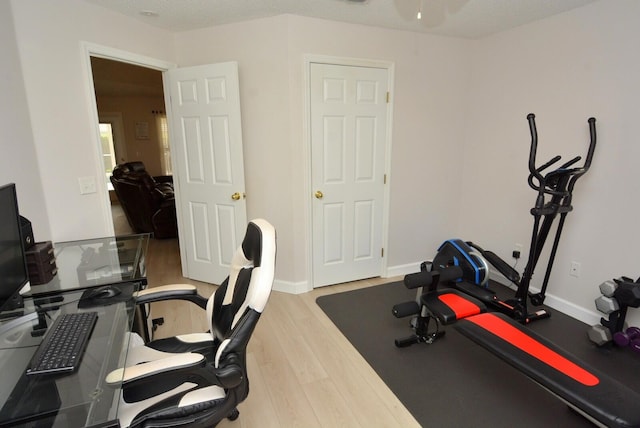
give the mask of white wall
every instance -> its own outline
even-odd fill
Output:
[[[35,239],[39,241],[45,240],[50,234],[49,224],[35,149],[25,90],[24,82],[17,49],[10,2],[0,2],[0,56],[3,60],[0,84],[0,143],[2,154],[0,158],[0,186],[11,182],[16,183],[20,213],[31,221]]]
[[[47,2],[34,0],[10,1],[13,12],[15,35],[22,70],[37,161],[33,169],[40,171],[46,211],[50,224],[50,236],[36,236],[40,240],[50,239],[56,241],[78,239],[113,234],[113,227],[105,211],[107,192],[80,195],[78,177],[94,177],[99,185],[104,186],[102,176],[97,175],[99,159],[94,114],[91,108],[93,94],[88,91],[89,72],[81,42],[88,42],[169,61],[173,52],[171,34],[78,0]],[[41,194],[27,196],[41,201]],[[33,225],[39,231],[41,225]]]
[[[268,19],[175,34],[177,61],[180,67],[237,60],[239,71],[245,178],[247,201],[247,214],[249,219],[261,217],[270,220],[278,232],[278,280],[295,283],[293,276],[294,238],[292,233],[293,211],[291,193],[293,185],[290,171],[292,163],[289,134],[290,123],[289,118],[287,67],[287,47],[286,18],[277,17]]]
[[[176,34],[177,62],[183,66],[235,60],[239,63],[249,218],[263,216],[270,219],[278,229],[279,249],[278,279],[295,284],[305,283],[307,273],[309,218],[307,211],[311,192],[306,186],[308,174],[304,146],[304,55],[308,54],[390,61],[395,64],[395,78],[392,168],[390,172],[391,202],[388,257],[390,267],[407,264],[414,270],[436,245],[455,230],[455,222],[448,213],[458,195],[444,190],[459,187],[455,165],[459,160],[460,144],[463,137],[461,124],[464,113],[472,42],[287,15]]]
[[[279,280],[293,284],[306,283],[308,221],[303,119],[303,55],[310,54],[383,60],[395,63],[394,116],[388,261],[391,268],[408,269],[432,255],[440,241],[453,236],[474,240],[508,257],[514,243],[529,243],[533,191],[526,186],[526,162],[529,143],[526,113],[537,112],[540,135],[540,159],[559,153],[566,157],[585,151],[587,135],[586,119],[592,115],[598,118],[599,143],[591,171],[578,184],[549,290],[550,301],[581,318],[597,318],[592,306],[600,282],[623,274],[636,277],[638,231],[632,217],[639,204],[634,162],[639,153],[634,118],[640,64],[635,41],[639,39],[640,4],[633,0],[603,1],[475,42],[291,16],[282,16],[173,35],[77,0],[56,1],[16,0],[2,4],[2,50],[8,60],[7,69],[12,79],[1,102],[3,151],[17,151],[21,162],[2,161],[2,176],[29,189],[21,193],[21,204],[42,239],[66,240],[107,234],[106,215],[100,209],[99,195],[79,195],[77,178],[96,174],[95,130],[91,128],[90,98],[81,42],[86,41],[184,65],[234,60],[239,62],[249,217],[269,217],[279,230]],[[581,278],[569,277],[567,268],[572,260],[582,263]],[[533,285],[539,284],[543,274],[539,268]],[[631,313],[630,323],[638,325],[638,314]],[[33,174],[41,174],[41,187]]]
[[[466,99],[470,69],[470,53],[474,42],[421,34],[380,29],[298,17],[290,17],[290,74],[292,93],[292,138],[299,157],[303,133],[303,87],[301,62],[304,54],[315,54],[389,61],[394,64],[393,121],[390,185],[389,242],[385,252],[391,272],[400,271],[405,264],[411,273],[419,268],[419,262],[429,256],[432,250],[455,230],[455,218],[448,214],[456,199],[456,193],[446,190],[459,187],[459,177],[455,166],[458,161],[463,134],[460,124],[466,113]],[[295,203],[296,213],[300,214],[311,193],[310,189],[301,188]],[[298,167],[296,173],[300,180],[307,172]],[[301,228],[303,219],[298,217]],[[298,166],[303,165],[301,157]]]
[[[546,160],[559,153],[567,160],[576,155],[585,155],[588,144],[587,120],[591,115],[597,118],[598,143],[591,169],[576,185],[573,202],[574,210],[568,217],[548,290],[549,302],[583,320],[596,323],[599,318],[593,301],[599,295],[598,285],[605,280],[625,275],[637,278],[640,274],[638,242],[640,234],[636,219],[640,200],[638,168],[640,131],[637,118],[640,93],[640,54],[637,43],[640,38],[640,2],[633,0],[600,1],[539,22],[483,39],[474,49],[472,90],[468,99],[470,115],[467,124],[464,164],[466,186],[462,188],[461,199],[469,209],[462,212],[459,233],[465,239],[474,240],[510,259],[513,243],[529,244],[533,217],[528,213],[534,202],[535,194],[526,184],[528,151],[530,139],[526,116],[530,112],[536,113],[539,134],[538,159]],[[540,286],[547,260],[541,260],[534,279],[534,286]],[[578,279],[568,275],[571,261],[581,262],[581,274]],[[640,315],[632,310],[629,315],[630,325],[639,325]],[[519,265],[524,268],[526,253]]]

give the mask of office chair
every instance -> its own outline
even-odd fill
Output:
[[[146,427],[169,426],[212,427],[225,418],[235,419],[239,416],[236,406],[248,396],[249,386],[246,365],[246,347],[270,294],[274,276],[276,245],[275,230],[266,220],[259,219],[249,222],[243,242],[233,257],[229,276],[208,300],[183,285],[158,287],[139,293],[137,303],[142,304],[157,300],[178,299],[188,300],[206,308],[211,332],[186,335],[155,342],[166,345],[162,350],[154,349],[154,342],[134,347],[130,350],[125,367],[107,375],[107,384],[122,384],[122,397],[118,412],[121,427]]]

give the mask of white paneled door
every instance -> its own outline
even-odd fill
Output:
[[[312,219],[313,285],[316,287],[382,275],[383,212],[385,176],[385,156],[387,125],[388,93],[388,69],[380,68],[310,63],[310,113],[312,172]]]
[[[241,243],[247,223],[238,76],[237,62],[225,63],[174,69],[167,72],[165,83],[171,98],[170,107],[170,123],[172,140],[172,156],[178,189],[176,202],[180,227],[180,245],[184,276],[189,278],[219,285],[229,273],[229,268],[234,251]]]

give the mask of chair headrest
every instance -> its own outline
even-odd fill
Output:
[[[129,162],[126,164],[131,171],[135,171],[139,172],[146,171],[146,169],[143,162],[141,161],[131,161],[133,162]]]
[[[273,284],[275,272],[276,244],[276,234],[275,229],[268,221],[261,219],[254,219],[248,224],[247,231],[242,247],[246,257],[253,262],[254,272],[251,279],[250,287],[252,294],[248,299],[248,305],[258,312],[262,312],[268,300]]]
[[[126,174],[129,174],[133,172],[146,173],[146,170],[143,161],[134,161],[132,162],[128,162],[116,165],[113,170],[113,175],[118,178]]]
[[[262,240],[262,234],[260,228],[254,222],[250,222],[247,227],[246,233],[242,245],[242,249],[245,256],[248,261],[252,262],[253,267],[259,267],[261,264]]]

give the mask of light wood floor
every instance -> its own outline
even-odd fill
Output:
[[[224,428],[241,427],[415,427],[420,426],[356,350],[350,344],[316,304],[315,299],[319,296],[387,282],[392,279],[376,279],[321,288],[301,295],[273,292],[248,348],[248,366],[251,389],[249,396],[239,407],[241,417],[233,422],[225,420],[219,426]],[[196,284],[202,296],[208,296],[215,290],[215,286],[182,278],[177,240],[151,240],[147,265],[150,286],[178,283]],[[156,339],[186,332],[207,330],[204,311],[187,302],[153,303],[152,316],[165,318],[165,324],[156,331]]]
[[[116,202],[112,202],[111,207],[112,219],[114,226],[115,235],[125,235],[135,233],[129,224],[121,205]]]

